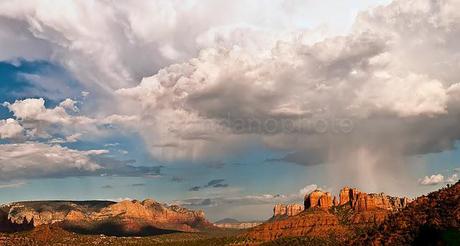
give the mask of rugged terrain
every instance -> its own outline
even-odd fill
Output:
[[[214,225],[215,226],[220,228],[233,229],[246,229],[254,227],[258,225],[262,224],[262,222],[256,221],[239,221],[234,219],[228,218],[226,218],[215,222]]]
[[[142,201],[123,201],[118,203],[109,201],[47,201],[17,202],[5,205],[0,208],[0,231],[8,232],[26,230],[42,225],[57,224],[64,229],[75,232],[86,234],[99,234],[125,236],[131,236],[150,235],[170,233],[178,231],[187,232],[196,232],[204,229],[213,227],[211,223],[206,220],[203,211],[193,211],[177,206],[168,206],[149,199]]]
[[[19,202],[1,206],[0,211],[0,227],[4,233],[0,232],[0,245],[173,245],[399,245],[460,245],[460,182],[412,201],[406,198],[391,197],[384,194],[370,194],[346,187],[341,190],[337,199],[327,192],[317,190],[305,196],[304,204],[279,204],[274,207],[273,217],[264,223],[248,230],[225,229],[215,227],[205,219],[202,212],[189,210],[175,206],[168,206],[151,200],[114,202],[100,201],[73,202],[67,201]],[[226,219],[215,224],[237,224],[242,222]]]
[[[283,205],[279,204],[274,207],[274,215],[269,221],[248,231],[245,235],[250,238],[267,241],[274,240],[285,237],[313,236],[314,237],[328,237],[335,236],[340,241],[346,240],[355,230],[377,225],[383,222],[388,215],[404,208],[411,201],[407,198],[400,198],[388,196],[382,193],[376,194],[369,194],[345,186],[339,193],[340,201],[328,192],[316,190],[305,196],[304,205],[296,204]]]
[[[377,228],[368,231],[352,240],[349,244],[376,245],[406,245],[410,244],[421,245],[460,245],[460,181],[455,184],[447,187],[440,190],[418,198],[404,209],[397,213],[391,215]]]

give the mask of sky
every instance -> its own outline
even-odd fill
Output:
[[[264,220],[271,216],[274,204],[301,202],[305,194],[317,188],[336,193],[342,186],[352,186],[367,192],[384,192],[391,195],[415,197],[459,180],[460,98],[460,24],[459,3],[453,0],[434,1],[424,0],[323,1],[297,0],[243,1],[198,0],[176,1],[22,1],[6,0],[0,2],[0,203],[24,200],[64,199],[69,200],[113,200],[153,198],[158,201],[203,210],[212,222],[227,217],[242,220]]]

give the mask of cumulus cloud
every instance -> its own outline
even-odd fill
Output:
[[[149,166],[133,165],[135,161],[129,160],[125,161],[119,160],[104,156],[109,151],[100,149],[88,150],[80,150],[72,149],[55,144],[49,144],[34,142],[25,142],[27,143],[9,144],[0,144],[0,179],[5,180],[28,178],[60,177],[75,176],[115,176],[138,177],[143,176],[148,177],[161,175],[161,170],[164,166]]]
[[[13,1],[3,1],[0,5],[0,43],[2,47],[10,47],[0,53],[0,60],[13,60],[19,57],[32,60],[51,60],[60,64],[73,73],[79,80],[97,90],[102,90],[110,93],[113,89],[135,84],[137,80],[156,72],[164,66],[191,58],[203,47],[216,46],[250,45],[257,47],[272,40],[270,31],[279,31],[279,36],[298,27],[300,22],[293,16],[305,17],[287,7],[284,1],[275,0],[263,5],[240,0],[230,3],[226,1],[168,1],[138,1],[129,3],[98,1],[92,3],[82,2],[64,2],[57,4],[47,1]]]
[[[271,43],[271,48],[260,51],[247,46],[215,47],[201,50],[196,58],[165,67],[152,76],[143,78],[138,86],[117,90],[117,95],[139,109],[138,114],[147,124],[140,130],[153,155],[163,160],[212,158],[229,152],[244,151],[247,143],[257,142],[271,149],[291,152],[288,156],[279,160],[303,164],[331,163],[336,167],[330,169],[333,177],[354,177],[357,185],[376,189],[377,184],[388,184],[386,172],[395,173],[403,178],[405,157],[415,154],[423,154],[452,149],[460,134],[456,115],[460,112],[458,62],[455,57],[460,56],[460,48],[458,44],[460,15],[448,10],[457,7],[456,1],[435,2],[431,1],[395,1],[390,4],[358,15],[352,31],[347,35],[327,38],[310,44],[294,37]],[[313,122],[313,128],[301,128],[303,122]],[[283,125],[284,120],[291,124],[287,132]],[[337,183],[347,181],[340,178]],[[324,127],[316,126],[319,121]]]
[[[446,183],[455,183],[459,181],[459,177],[458,174],[452,174],[451,176],[446,179]]]
[[[0,145],[0,179],[12,179],[34,177],[45,177],[62,175],[67,176],[71,173],[83,173],[96,171],[102,167],[90,159],[90,152],[79,151],[70,149],[56,145],[50,145],[39,143],[24,143],[22,144],[4,144]]]
[[[95,91],[102,90],[110,93],[110,109],[118,113],[98,119],[75,115],[75,105],[71,100],[52,108],[45,108],[43,99],[28,99],[6,105],[24,127],[35,122],[70,126],[93,122],[129,125],[139,132],[153,156],[160,160],[215,160],[226,154],[247,150],[255,143],[270,149],[288,153],[278,161],[309,165],[323,163],[333,164],[330,173],[339,184],[350,176],[361,187],[374,186],[373,182],[391,186],[386,177],[403,178],[405,156],[451,150],[460,136],[457,116],[460,112],[459,38],[460,34],[460,13],[451,10],[459,8],[457,1],[395,0],[391,4],[358,14],[350,34],[311,40],[311,31],[297,30],[284,12],[278,16],[276,9],[287,10],[283,1],[256,7],[244,1],[233,4],[203,1],[177,2],[140,1],[135,4],[108,2],[63,2],[58,4],[45,1],[16,2],[8,1],[0,3],[0,23],[12,25],[24,38],[19,45],[30,45],[42,48],[25,56],[17,46],[0,56],[4,61],[21,55],[28,59],[43,59],[57,61]],[[252,25],[267,16],[277,18],[264,28]],[[215,3],[229,7],[225,13],[213,14]],[[6,28],[1,34],[6,37],[11,28]],[[39,135],[49,131],[36,128]],[[158,10],[154,17],[147,10]],[[265,14],[253,15],[254,9]],[[5,38],[5,43],[11,43],[11,38]],[[79,132],[69,131],[68,136]]]
[[[15,120],[10,118],[5,120],[0,120],[0,139],[14,139],[19,138],[23,136],[24,128]]]
[[[422,177],[424,178],[419,179],[419,184],[424,185],[435,185],[449,183],[454,183],[458,181],[459,180],[458,175],[459,174],[454,174],[448,177],[444,177],[444,175],[440,174],[433,174],[435,175],[428,176]]]
[[[304,196],[308,194],[317,189],[318,189],[318,186],[315,184],[312,184],[308,185],[303,188],[299,191],[299,194],[302,196]]]
[[[77,106],[76,107],[77,102],[69,98],[66,99],[59,104],[59,106],[65,109],[72,110],[70,111],[78,112],[79,110]]]
[[[19,131],[18,127],[22,127],[27,130],[27,134],[30,139],[41,138],[51,138],[56,135],[64,135],[66,138],[54,138],[49,141],[53,143],[75,142],[85,136],[93,137],[97,135],[104,135],[104,130],[111,129],[103,126],[112,125],[121,125],[128,126],[133,122],[137,120],[136,116],[114,114],[100,117],[91,117],[83,115],[76,115],[79,111],[78,107],[76,106],[77,102],[71,99],[65,99],[53,108],[46,108],[44,98],[29,98],[22,100],[16,100],[14,103],[4,102],[3,106],[8,108],[13,114],[16,119],[9,119],[9,131]]]

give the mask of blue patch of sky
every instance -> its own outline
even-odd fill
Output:
[[[53,107],[66,98],[77,98],[83,89],[78,81],[64,69],[58,65],[45,61],[31,61],[21,60],[17,63],[0,62],[0,102],[6,101],[11,102],[27,98],[45,98],[45,107]],[[11,117],[11,113],[3,107],[0,110],[0,118]]]

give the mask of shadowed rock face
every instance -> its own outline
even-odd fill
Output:
[[[332,205],[332,198],[330,193],[329,192],[325,192],[318,190],[316,190],[305,196],[304,205],[305,205],[305,209],[312,208],[322,208],[327,209],[331,207]]]
[[[372,230],[358,237],[354,238],[347,243],[350,245],[460,245],[460,181],[454,185],[418,198],[396,213],[390,215],[376,230]]]
[[[160,234],[175,231],[181,231],[194,232],[206,228],[212,227],[212,224],[207,221],[203,212],[190,210],[177,206],[168,206],[149,199],[142,201],[123,201],[118,203],[107,201],[84,201],[80,202],[72,201],[54,201],[22,202],[12,203],[2,207],[3,219],[2,217],[0,223],[6,223],[6,220],[13,225],[19,225],[30,224],[35,227],[41,225],[58,223],[65,228],[78,232],[89,233],[102,233],[110,235],[145,235]]]

